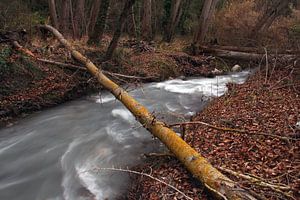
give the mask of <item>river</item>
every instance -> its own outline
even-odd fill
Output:
[[[165,148],[145,130],[125,108],[111,94],[104,92],[70,102],[61,105],[29,116],[11,127],[0,129],[0,200],[70,200],[113,199],[125,193],[128,185],[129,179],[127,174],[109,171],[94,170],[100,168],[113,167],[124,168],[133,166],[143,162],[142,154],[161,151]],[[227,91],[226,82],[244,83],[250,72],[245,71],[239,73],[209,78],[194,78],[187,80],[176,79],[163,82],[146,84],[141,87],[131,90],[130,94],[161,119],[170,123],[187,120],[198,111],[202,109],[211,98],[222,95]]]

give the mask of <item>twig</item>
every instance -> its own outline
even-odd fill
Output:
[[[238,177],[245,179],[251,182],[264,187],[268,187],[272,189],[287,190],[291,190],[291,187],[286,185],[283,186],[282,184],[280,185],[266,182],[263,178],[259,177],[260,178],[256,178],[256,176],[251,176],[239,173],[232,170],[221,167],[217,167],[221,170],[225,172],[235,176]]]
[[[266,84],[268,79],[268,69],[269,71],[268,67],[269,69],[268,65],[269,67],[268,60],[268,53],[266,48],[264,48],[265,52],[266,62],[266,69],[265,80],[264,84]]]
[[[216,167],[219,169],[222,171],[223,171],[237,177],[242,178],[246,180],[255,184],[256,185],[264,187],[267,187],[287,197],[294,199],[291,195],[286,192],[282,192],[285,191],[291,191],[292,189],[290,186],[286,185],[284,186],[271,183],[266,182],[266,181],[261,178],[255,178],[254,176],[250,176],[233,171],[232,170],[221,167]]]
[[[34,58],[38,61],[42,62],[56,65],[66,67],[72,69],[77,69],[81,70],[86,71],[86,68],[79,66],[67,63],[63,63],[61,62],[55,61],[39,58],[35,55],[28,49],[27,49],[20,45],[17,41],[13,41],[12,44],[17,50],[22,52],[29,56]],[[112,76],[116,76],[131,79],[141,79],[145,80],[154,79],[157,77],[153,77],[151,76],[147,77],[133,76],[116,73],[110,72],[103,70],[101,71],[105,74],[107,74]]]
[[[73,69],[78,69],[86,71],[86,68],[79,66],[71,64],[59,62],[45,59],[41,59],[39,58],[36,60],[46,63],[54,64],[56,65],[65,67]],[[142,79],[146,80],[149,79],[153,79],[156,77],[149,76],[151,77],[147,77],[133,76],[127,75],[116,73],[110,72],[103,70],[102,69],[103,73],[108,74],[113,76],[124,77],[122,78],[137,79]]]
[[[142,154],[146,157],[175,157],[175,155],[171,153],[150,153],[146,154]]]
[[[188,122],[178,123],[170,124],[169,127],[172,127],[186,125],[200,125],[198,124],[204,125],[217,130],[228,132],[234,132],[242,134],[251,134],[260,135],[277,138],[281,140],[287,141],[292,140],[298,140],[293,138],[280,136],[272,134],[262,133],[252,132],[248,132],[245,130],[235,129],[224,127],[218,127],[204,122],[198,121],[191,121],[193,122]]]
[[[148,177],[165,185],[171,188],[176,191],[182,195],[187,199],[189,200],[193,200],[193,199],[185,194],[181,191],[175,187],[163,181],[148,174],[141,172],[131,170],[127,169],[108,168],[95,168],[95,170],[102,171],[100,170],[116,171],[130,173],[139,175]]]

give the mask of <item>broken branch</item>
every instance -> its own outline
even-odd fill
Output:
[[[170,124],[169,127],[173,127],[185,125],[204,125],[214,129],[226,132],[233,132],[241,134],[257,135],[261,135],[275,138],[286,141],[293,140],[298,140],[294,138],[280,136],[272,134],[265,133],[249,132],[245,130],[235,129],[224,127],[218,127],[204,122],[198,121],[191,121],[193,122],[188,122],[178,123]]]

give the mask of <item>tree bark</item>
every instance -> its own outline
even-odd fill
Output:
[[[60,23],[61,31],[62,31],[64,35],[69,35],[70,33],[69,34],[70,22],[70,4],[69,0],[62,0],[61,11],[61,18]]]
[[[167,28],[165,32],[164,39],[164,41],[169,42],[171,42],[173,38],[175,31],[176,28],[179,22],[182,12],[182,0],[173,0],[173,2],[171,8],[171,12]]]
[[[206,33],[207,33],[210,22],[215,10],[215,8],[219,0],[205,0],[202,10],[199,22],[198,29],[194,37],[193,43],[194,45],[203,43]]]
[[[51,25],[52,23],[53,27],[57,28],[59,27],[58,22],[58,20],[56,8],[55,0],[48,0],[49,9],[50,13]]]
[[[101,0],[100,8],[99,12],[99,16],[97,22],[95,26],[95,30],[91,32],[90,33],[90,37],[88,43],[92,43],[97,44],[101,41],[105,28],[107,16],[108,11],[110,3],[110,0]]]
[[[90,13],[89,22],[87,23],[88,27],[89,34],[93,34],[94,33],[94,29],[96,24],[99,12],[101,0],[95,0],[93,4],[92,5],[91,11]]]
[[[276,0],[270,7],[270,8],[265,11],[261,18],[259,18],[257,23],[251,32],[251,36],[252,38],[256,37],[257,34],[268,29],[272,24],[275,20],[277,18],[282,15],[286,13],[286,12],[289,8],[289,4],[293,1],[291,0]]]
[[[209,189],[216,196],[234,200],[239,199],[249,199],[253,200],[256,198],[253,197],[240,187],[233,181],[228,178],[211,165],[203,156],[198,153],[177,135],[174,131],[167,127],[165,123],[159,121],[142,105],[129,95],[126,91],[106,77],[101,70],[94,65],[90,60],[81,54],[66,40],[63,37],[57,30],[50,26],[41,26],[52,32],[59,40],[71,53],[76,60],[85,65],[89,72],[96,77],[98,81],[118,99],[136,118],[142,125],[156,137],[158,137],[170,150],[186,167],[189,171]]]
[[[84,14],[85,6],[85,0],[77,0],[76,4],[74,20],[74,27],[75,39],[80,39],[85,31],[85,21],[84,23],[85,17],[85,12]]]
[[[152,39],[152,19],[151,21],[152,15],[152,4],[151,0],[143,0],[143,8],[142,25],[142,38],[147,41],[153,40]]]
[[[131,8],[135,2],[135,0],[126,0],[124,7],[118,21],[116,25],[116,28],[112,39],[106,53],[104,61],[105,60],[109,60],[112,58],[114,50],[116,49],[119,39],[121,35],[124,24],[125,21],[131,9]]]

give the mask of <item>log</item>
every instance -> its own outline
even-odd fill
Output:
[[[265,53],[246,52],[238,51],[227,50],[221,49],[217,49],[204,46],[201,46],[196,49],[195,54],[199,54],[202,53],[206,54],[210,54],[226,59],[232,59],[246,61],[263,61],[265,56]],[[269,59],[276,58],[274,57],[280,58],[286,60],[292,60],[297,58],[297,55],[291,54],[270,54],[268,55]]]
[[[233,200],[242,199],[256,199],[249,194],[243,189],[238,186],[237,183],[231,180],[215,168],[200,154],[179,137],[174,131],[167,127],[165,123],[160,121],[143,106],[132,97],[123,89],[118,85],[106,77],[101,70],[97,67],[87,58],[79,52],[54,28],[48,25],[39,26],[53,33],[56,37],[71,53],[76,60],[85,65],[89,72],[96,77],[100,84],[101,84],[115,96],[136,118],[143,126],[168,147],[168,148],[183,164],[193,175],[196,178],[204,184],[215,196]]]
[[[225,46],[217,45],[213,45],[211,46],[205,46],[199,47],[200,49],[203,48],[215,49],[222,50],[234,51],[241,52],[251,53],[264,54],[266,50],[262,47],[247,47],[241,46],[243,47],[237,46]],[[267,52],[270,54],[299,54],[300,52],[300,51],[293,50],[289,50],[267,49]]]

